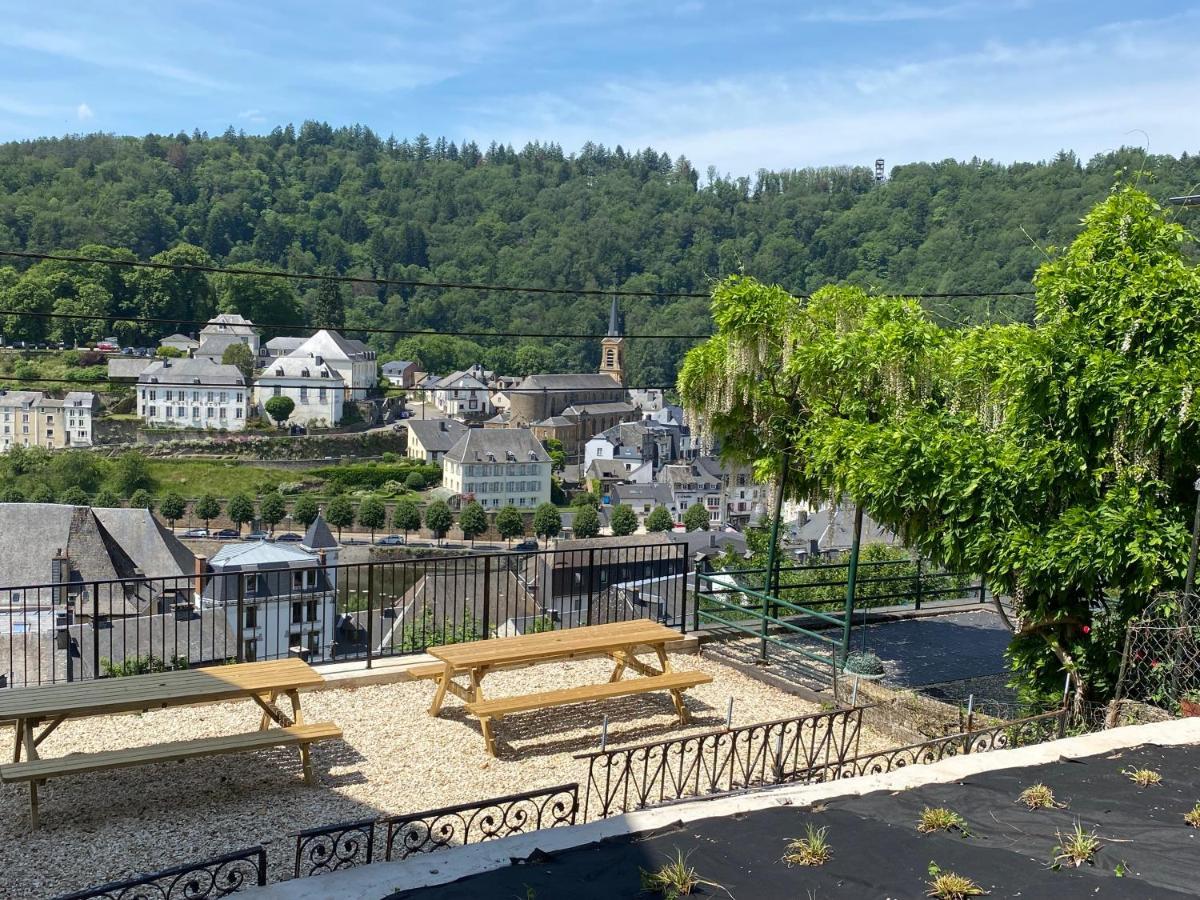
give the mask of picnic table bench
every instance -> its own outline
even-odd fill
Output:
[[[496,756],[492,723],[509,714],[658,691],[669,691],[681,726],[688,721],[682,694],[686,689],[712,681],[711,675],[697,671],[673,671],[667,655],[667,645],[684,639],[684,635],[650,619],[621,622],[470,642],[430,648],[428,652],[439,662],[420,667],[413,675],[436,679],[437,689],[429,714],[439,715],[448,692],[464,700],[467,711],[478,718],[488,754]],[[616,663],[608,682],[485,700],[480,684],[490,672],[596,656],[607,656]],[[655,652],[658,668],[637,659],[636,652],[645,649]],[[628,670],[642,676],[622,680]],[[466,676],[467,686],[459,685],[454,678]]]
[[[28,782],[30,786],[30,811],[32,828],[38,825],[38,785],[47,778],[282,746],[298,746],[306,784],[313,781],[308,747],[314,742],[342,737],[340,728],[332,722],[304,723],[298,691],[322,685],[324,679],[303,660],[286,659],[13,689],[0,695],[0,722],[14,723],[15,739],[12,763],[0,765],[0,783]],[[172,741],[139,747],[70,754],[64,757],[42,758],[37,750],[47,737],[67,720],[249,698],[263,711],[256,732]],[[291,704],[290,717],[276,703],[285,695]]]

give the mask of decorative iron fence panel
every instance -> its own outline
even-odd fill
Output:
[[[375,819],[314,828],[294,833],[295,843],[294,878],[306,877],[333,872],[358,865],[372,863],[375,832]]]
[[[647,744],[581,754],[575,757],[587,761],[588,775],[583,815],[602,817],[694,797],[807,779],[811,773],[835,769],[857,756],[864,706],[698,734]]]
[[[253,886],[264,886],[267,882],[267,864],[265,850],[261,845],[199,862],[177,866],[155,873],[135,877],[124,881],[112,882],[82,891],[60,896],[57,900],[161,900],[205,900],[227,896]]]
[[[414,854],[434,852],[445,848],[497,839],[538,830],[575,824],[579,808],[578,783],[573,783],[545,789],[500,797],[481,803],[470,803],[430,811],[388,817],[380,821],[387,826],[386,860],[402,860]]]

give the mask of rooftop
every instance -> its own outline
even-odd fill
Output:
[[[530,375],[523,379],[520,385],[521,390],[536,389],[548,389],[591,391],[604,390],[625,394],[625,389],[609,375],[600,373],[582,373],[578,374],[546,374]]]
[[[467,425],[452,419],[433,419],[427,420],[410,418],[404,422],[410,433],[416,436],[423,448],[430,453],[444,453],[452,448],[468,429]]]
[[[550,458],[544,448],[527,428],[476,428],[467,430],[446,454],[446,459],[460,463],[479,462],[549,462]]]
[[[253,322],[236,313],[222,313],[210,319],[200,332],[201,336],[221,334],[250,335],[255,334]]]
[[[313,554],[292,546],[264,541],[233,543],[226,543],[209,559],[209,563],[213,568],[275,566],[297,564],[313,564],[317,560]]]
[[[344,382],[337,371],[324,363],[308,357],[282,356],[268,361],[256,380],[269,382],[276,378],[308,378],[320,381],[328,381],[331,386],[341,386]]]
[[[362,341],[346,338],[334,331],[322,329],[307,339],[290,353],[291,356],[320,356],[328,360],[375,359],[375,354]]]
[[[140,373],[138,383],[143,385],[160,384],[166,385],[213,386],[217,387],[232,386],[245,386],[245,378],[236,366],[217,363],[205,357],[190,359],[164,359],[153,362]]]

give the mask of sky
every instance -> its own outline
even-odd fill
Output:
[[[1200,60],[1192,36],[1200,25],[1200,3],[1093,0],[802,0],[719,2],[715,0],[486,0],[374,3],[246,0],[124,0],[118,4],[0,1],[0,141],[96,131],[135,135],[200,130],[217,135],[230,126],[255,134],[308,119],[369,126],[380,134],[507,142],[554,141],[570,152],[590,141],[685,155],[700,169],[735,175],[805,166],[948,159],[1039,160],[1069,148],[1083,157],[1128,145],[1163,154],[1200,150],[1196,109],[1200,88]]]

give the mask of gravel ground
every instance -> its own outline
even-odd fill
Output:
[[[603,714],[608,714],[610,747],[680,734],[668,694],[654,694],[518,715],[497,724],[498,759],[488,758],[475,720],[464,715],[460,701],[450,696],[440,719],[425,713],[434,691],[431,681],[312,693],[302,697],[306,720],[338,722],[345,740],[314,745],[313,762],[318,785],[303,785],[296,750],[282,750],[233,755],[51,780],[39,790],[41,826],[35,833],[28,829],[28,790],[23,784],[0,787],[0,897],[41,898],[262,843],[266,846],[273,880],[289,876],[293,851],[289,831],[387,814],[418,811],[585,779],[585,767],[571,755],[597,747]],[[258,708],[246,701],[64,723],[39,749],[45,757],[251,730],[258,726]],[[812,713],[816,707],[705,657],[677,656],[677,668],[699,668],[714,675],[714,681],[686,692],[694,731],[722,726],[729,696],[735,697],[734,725]],[[490,697],[606,680],[612,664],[599,659],[492,674],[484,684]],[[887,747],[886,740],[864,731],[861,752]],[[0,729],[0,747],[11,747],[12,729]]]

